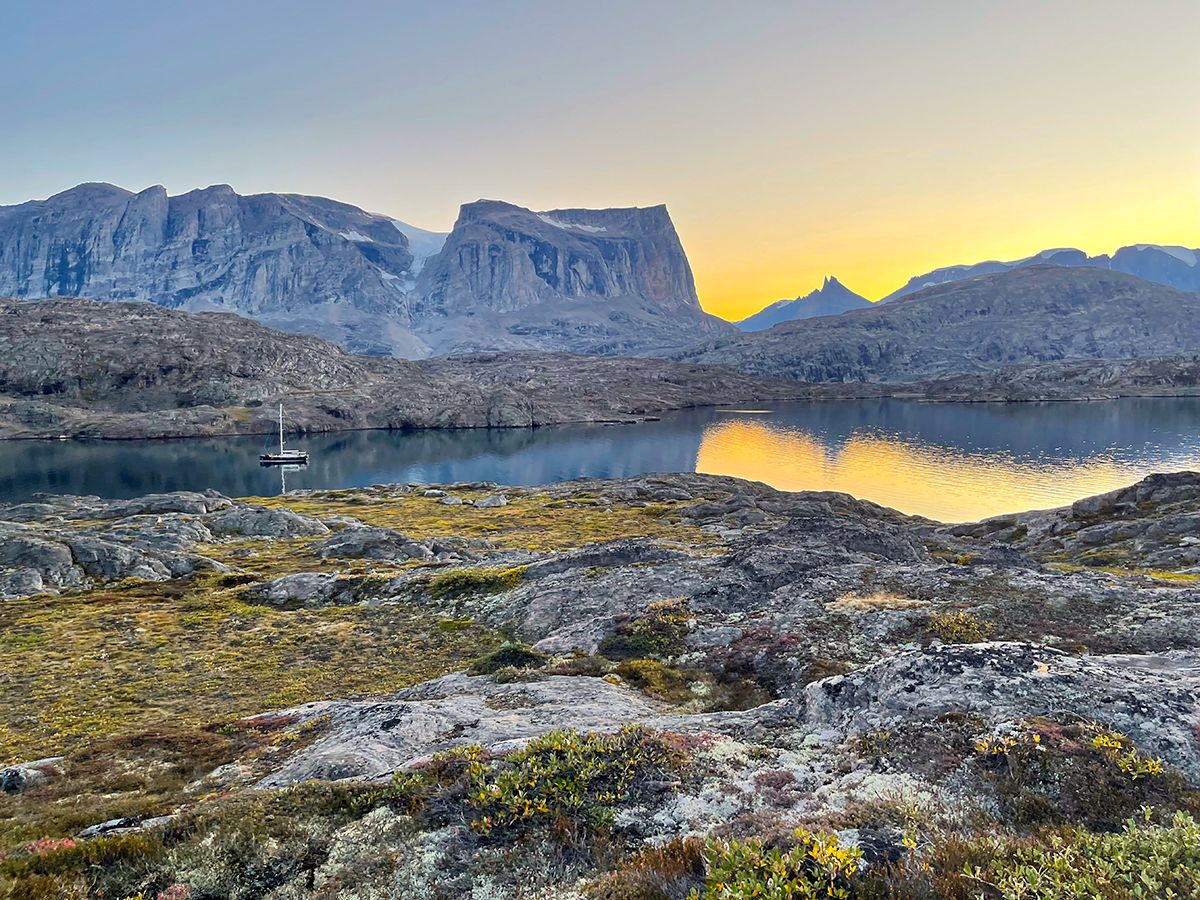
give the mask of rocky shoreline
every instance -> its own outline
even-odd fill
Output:
[[[1144,806],[1153,808],[1137,839],[1176,841],[1200,804],[1200,473],[1175,473],[1057,509],[948,527],[837,493],[788,493],[736,479],[690,474],[503,489],[491,484],[395,485],[234,501],[211,492],[156,495],[130,500],[49,496],[0,508],[0,754],[9,761],[0,802],[0,881],[39,876],[50,888],[249,897],[685,897],[730,865],[739,879],[759,872],[735,847],[803,848],[812,833],[854,862],[831,881],[858,896],[976,896],[964,860],[1002,897],[1017,847],[1037,846],[1045,828],[1066,828],[1068,847],[1106,840]],[[796,878],[835,877],[797,862]]]
[[[716,366],[656,360],[535,353],[483,353],[414,362],[352,355],[318,338],[284,334],[230,314],[188,314],[142,303],[57,300],[36,302],[0,301],[0,439],[151,439],[272,433],[278,404],[286,404],[289,430],[299,433],[386,429],[523,428],[570,423],[637,423],[680,409],[796,400],[905,399],[948,402],[985,401],[1002,402],[1200,395],[1200,357],[1057,362],[902,384],[855,382],[818,384],[759,377]]]

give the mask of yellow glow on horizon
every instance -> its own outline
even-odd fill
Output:
[[[1058,505],[1130,484],[1143,474],[1134,467],[1103,459],[1077,463],[1065,462],[1055,469],[1052,487],[1047,484],[1046,470],[1001,453],[972,453],[876,435],[855,435],[835,450],[803,431],[777,429],[756,421],[732,420],[706,429],[697,458],[696,471],[761,481],[781,490],[820,490],[839,491],[908,513],[946,522],[974,521],[991,516]]]
[[[675,216],[695,272],[701,304],[707,311],[730,320],[741,319],[778,300],[803,295],[819,287],[825,275],[835,275],[847,288],[875,301],[902,286],[909,278],[940,267],[996,259],[1019,259],[1049,248],[1073,246],[1095,256],[1135,242],[1200,246],[1200,162],[1189,147],[1172,166],[1148,163],[1142,179],[1122,179],[1119,172],[1082,178],[1073,185],[1056,184],[1054,173],[1042,173],[1042,183],[1032,176],[1018,191],[996,189],[955,195],[950,191],[898,198],[899,204],[880,203],[860,216],[850,213],[838,219],[824,209],[819,224],[802,211],[791,217],[790,227],[782,228],[778,218],[750,216],[711,232],[704,221]]]

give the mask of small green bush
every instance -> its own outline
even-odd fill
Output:
[[[951,612],[934,614],[929,620],[928,629],[931,634],[944,643],[949,644],[976,643],[988,640],[993,632],[993,624],[964,611]]]
[[[655,660],[643,659],[632,659],[623,662],[616,666],[614,672],[630,685],[655,698],[678,703],[687,702],[697,698],[691,686],[696,681],[693,676],[677,668],[665,665]]]
[[[530,742],[525,749],[510,755],[493,767],[480,766],[470,771],[467,803],[475,813],[470,826],[482,835],[512,834],[528,828],[560,827],[570,832],[595,830],[610,825],[617,805],[635,802],[638,796],[674,782],[682,765],[682,756],[662,735],[640,726],[629,726],[614,735],[596,734],[583,735],[573,730],[551,732]]]
[[[597,649],[600,654],[610,659],[619,661],[640,658],[668,659],[682,654],[687,649],[684,640],[688,626],[689,614],[684,600],[667,600],[652,602],[640,616],[618,625],[614,632],[604,638]]]
[[[1130,819],[1119,833],[1101,834],[1077,831],[1049,834],[1045,841],[1035,843],[987,840],[981,846],[992,857],[985,864],[972,866],[966,874],[975,884],[991,889],[989,894],[1011,900],[1084,900],[1088,898],[1200,898],[1200,825],[1187,813],[1177,813],[1170,822],[1162,826]]]
[[[475,675],[493,674],[503,669],[509,668],[518,669],[536,669],[544,667],[548,660],[546,656],[531,649],[524,644],[509,642],[474,662],[468,671]]]
[[[757,840],[710,843],[706,856],[707,875],[703,897],[707,900],[800,900],[807,898],[851,898],[852,880],[861,863],[862,851],[853,847],[843,847],[835,835],[824,835],[798,829],[796,833],[798,843],[789,849],[767,848]]]

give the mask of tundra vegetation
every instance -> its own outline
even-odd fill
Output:
[[[501,490],[492,485],[386,486],[233,501],[213,494],[171,494],[126,501],[50,497],[0,510],[0,896],[16,898],[551,898],[1102,898],[1200,896],[1200,548],[1200,475],[1164,475],[1066,509],[946,527],[835,494],[788,494],[729,478],[661,476]]]

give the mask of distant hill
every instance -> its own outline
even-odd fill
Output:
[[[546,353],[490,353],[417,361],[354,355],[321,338],[278,332],[236,314],[189,313],[152,304],[59,299],[34,302],[0,299],[0,437],[158,437],[271,432],[276,402],[286,402],[288,421],[304,431],[334,431],[362,428],[519,427],[568,422],[633,421],[674,408],[802,397],[801,385],[751,377],[722,368],[653,359],[618,359]]]
[[[835,315],[854,309],[868,308],[871,302],[843,286],[834,276],[826,277],[821,288],[794,299],[781,300],[766,307],[753,315],[735,323],[741,331],[757,331],[767,329],[782,322],[827,315]]]
[[[1100,268],[1130,274],[1158,283],[1193,292],[1200,291],[1200,251],[1178,246],[1139,244],[1121,248],[1111,255],[1089,256],[1079,249],[1065,248],[1045,250],[1026,258],[1007,262],[992,261],[941,268],[912,278],[901,288],[884,298],[882,302],[888,302],[906,296],[924,288],[985,274],[994,274],[1023,267],[1048,264],[1060,266]]]
[[[726,365],[746,372],[820,382],[864,381],[907,382],[950,373],[984,372],[1012,365],[1070,359],[1130,359],[1200,352],[1200,296],[1106,269],[1045,266],[1024,267],[930,287],[896,301],[836,316],[787,322],[771,329],[708,342],[673,355],[677,359]]]
[[[135,193],[110,184],[83,184],[49,198],[0,208],[0,294],[25,299],[67,296],[101,300],[141,300],[188,311],[232,311],[280,329],[328,338],[356,352],[414,358],[459,351],[496,349],[565,350],[588,353],[638,353],[680,346],[735,329],[700,309],[689,263],[665,207],[537,212],[494,200],[464,205],[452,233],[437,233],[326,198],[274,193],[243,196],[223,184],[170,197],[160,185]]]

